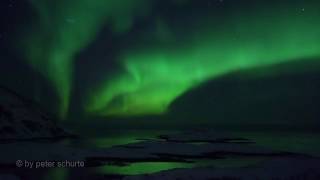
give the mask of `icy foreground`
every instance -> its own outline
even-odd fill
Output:
[[[316,180],[320,179],[320,159],[312,156],[275,150],[259,146],[247,139],[235,137],[209,132],[194,132],[172,135],[163,135],[158,138],[107,148],[78,148],[71,146],[54,143],[18,142],[12,143],[0,144],[1,153],[0,156],[1,167],[6,168],[16,168],[16,160],[39,161],[62,161],[66,160],[75,161],[84,161],[87,167],[97,167],[109,165],[118,166],[127,166],[132,163],[141,162],[172,162],[193,163],[199,160],[206,159],[213,160],[230,159],[238,157],[263,158],[264,160],[260,161],[256,164],[240,167],[228,167],[223,168],[210,165],[201,167],[173,169],[149,174],[128,175],[122,174],[94,174],[86,173],[84,179],[88,178],[93,179],[157,179],[161,180],[180,179],[243,179],[253,180],[260,179],[305,179]],[[86,168],[83,168],[80,173],[86,172]]]

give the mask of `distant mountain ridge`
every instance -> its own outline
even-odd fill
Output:
[[[234,72],[205,83],[182,95],[171,104],[169,115],[176,119],[182,119],[186,123],[208,123],[231,126],[257,127],[254,125],[265,127],[268,125],[277,127],[281,126],[290,128],[294,127],[301,128],[319,128],[319,119],[320,115],[319,111],[320,99],[320,58],[315,58],[309,60],[299,61],[299,60],[288,63],[282,63],[275,65]]]

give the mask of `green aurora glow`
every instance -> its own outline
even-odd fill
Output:
[[[103,25],[107,22],[112,24],[115,32],[122,32],[129,28],[132,23],[132,17],[135,10],[143,15],[144,10],[148,3],[144,0],[127,0],[123,1],[111,0],[79,0],[75,3],[71,1],[57,0],[53,1],[49,0],[30,0],[36,11],[39,18],[30,29],[24,33],[23,44],[25,54],[32,67],[44,75],[48,80],[52,82],[55,87],[60,99],[60,109],[61,117],[65,116],[68,110],[70,96],[72,85],[73,63],[75,55],[93,41]]]
[[[214,78],[233,71],[276,64],[305,58],[318,57],[320,53],[320,33],[318,3],[310,3],[301,10],[301,6],[289,2],[289,6],[273,8],[271,13],[269,8],[253,9],[249,11],[236,11],[224,12],[223,16],[216,16],[213,11],[210,17],[204,17],[190,22],[194,28],[185,36],[183,44],[179,42],[172,31],[175,27],[170,27],[165,18],[161,19],[155,35],[157,39],[150,44],[143,44],[145,41],[136,41],[137,46],[125,49],[116,57],[123,68],[111,77],[107,77],[88,94],[83,94],[86,98],[85,109],[90,114],[127,116],[149,114],[160,114],[165,113],[171,103],[182,94],[202,83]],[[40,18],[36,28],[30,30],[25,39],[25,51],[32,66],[46,76],[55,85],[61,101],[61,113],[65,114],[67,112],[72,84],[73,63],[75,55],[93,41],[103,25],[109,22],[113,22],[114,32],[124,32],[130,28],[133,20],[134,14],[140,11],[146,12],[151,8],[150,1],[135,1],[97,0],[80,0],[75,4],[70,1],[53,1],[33,0],[33,4],[37,8]],[[187,1],[181,1],[180,5],[187,4]]]
[[[256,17],[250,17],[250,13],[232,16],[226,19],[223,25],[215,25],[211,19],[203,20],[193,25],[201,29],[195,29],[188,41],[181,48],[177,42],[173,49],[171,44],[167,47],[149,48],[145,46],[141,49],[131,51],[121,56],[121,61],[127,73],[118,73],[111,81],[107,81],[100,89],[92,94],[91,103],[88,103],[88,110],[94,112],[98,112],[104,115],[125,115],[158,114],[165,113],[170,103],[180,95],[203,82],[221,75],[237,70],[269,65],[286,62],[303,58],[315,57],[320,55],[320,31],[319,26],[315,28],[315,21],[320,14],[311,9],[307,15],[300,15],[297,11],[293,9],[292,14],[285,14],[281,13],[281,9],[273,9],[273,15],[266,11],[256,10]]]

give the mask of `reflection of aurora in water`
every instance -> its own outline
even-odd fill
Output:
[[[144,162],[130,163],[126,166],[108,165],[97,167],[91,169],[93,173],[104,174],[110,174],[133,175],[151,173],[178,168],[204,167],[211,166],[218,168],[230,168],[253,167],[262,162],[266,161],[269,157],[239,157],[233,156],[225,159],[192,159],[195,163],[169,162]],[[266,131],[258,132],[253,132],[233,131],[230,135],[237,137],[243,137],[248,138],[257,143],[258,146],[262,146],[277,150],[281,150],[285,152],[290,152],[302,154],[306,153],[313,156],[319,156],[320,148],[318,144],[319,134],[310,133],[282,132],[270,132]],[[116,145],[132,143],[136,142],[137,138],[153,139],[165,131],[143,131],[130,131],[125,135],[120,133],[111,135],[110,137],[95,139],[86,142],[82,141],[76,143],[86,143],[82,146],[95,147],[110,147]],[[60,179],[70,179],[69,174],[67,169],[60,169],[50,169],[50,173],[47,174],[48,177],[56,177]],[[178,133],[172,131],[170,133]],[[277,142],[273,140],[277,138]],[[72,171],[76,169],[68,169]],[[84,171],[81,168],[80,171]],[[169,133],[169,131],[165,132]]]
[[[233,158],[235,159],[209,160],[197,160],[196,159],[194,163],[187,163],[165,162],[151,162],[133,163],[127,166],[121,167],[122,166],[117,166],[107,165],[103,167],[98,168],[97,171],[102,173],[109,174],[114,174],[135,175],[153,173],[159,172],[161,171],[170,170],[178,168],[183,168],[204,167],[213,166],[219,168],[228,168],[243,167],[251,165],[254,165],[266,159],[267,158]]]
[[[320,29],[317,20],[320,15],[318,2],[290,1],[279,3],[270,3],[261,1],[254,3],[240,5],[234,1],[228,3],[216,4],[211,9],[201,10],[194,10],[191,0],[184,3],[169,3],[171,8],[178,9],[185,8],[186,10],[174,18],[158,15],[150,24],[156,24],[150,36],[145,29],[138,29],[145,32],[145,38],[131,37],[134,45],[118,50],[122,52],[115,56],[122,68],[111,77],[106,77],[104,81],[92,85],[92,90],[83,96],[86,102],[85,109],[90,113],[104,115],[120,115],[157,114],[165,112],[169,104],[179,96],[190,89],[208,80],[232,71],[286,62],[293,60],[320,56]],[[113,33],[120,37],[135,28],[135,21],[146,19],[156,1],[132,1],[128,0],[124,2],[95,0],[81,0],[75,4],[63,1],[48,1],[32,0],[33,4],[37,9],[39,17],[36,28],[29,29],[24,39],[25,51],[30,63],[36,69],[49,79],[55,86],[61,102],[60,109],[62,115],[67,113],[72,89],[72,80],[74,57],[78,53],[92,42],[105,24],[112,24]],[[186,12],[195,13],[194,17],[188,17]],[[106,62],[111,59],[101,59],[101,66],[105,60]]]

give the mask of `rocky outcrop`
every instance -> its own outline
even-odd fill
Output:
[[[24,98],[13,91],[4,87],[0,87],[0,141],[17,140],[37,139],[50,138],[56,138],[69,136],[70,134],[60,127],[56,125],[53,119],[46,113],[42,110],[40,106],[33,102]]]

